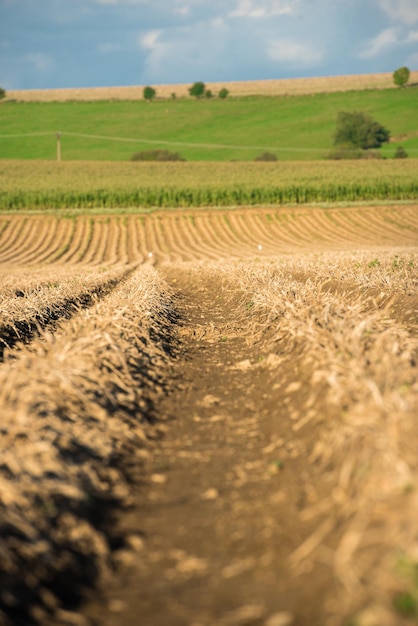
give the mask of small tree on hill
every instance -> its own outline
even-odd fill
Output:
[[[131,157],[130,161],[185,161],[185,159],[178,153],[163,149],[156,149],[152,150],[147,150],[139,152],[134,153]]]
[[[194,97],[198,98],[202,97],[205,93],[205,83],[198,81],[193,84],[189,89],[189,94]]]
[[[5,88],[4,90],[1,86],[0,89],[0,100],[6,97],[6,93]]]
[[[408,83],[410,75],[410,71],[409,68],[405,67],[401,67],[394,71],[393,76],[393,80],[396,86],[403,87]]]
[[[273,162],[278,160],[277,155],[271,152],[267,151],[263,153],[257,156],[256,156],[254,160],[258,162]]]
[[[225,99],[227,98],[229,94],[229,90],[226,88],[222,88],[219,92],[218,97],[221,99]]]
[[[343,146],[366,150],[373,148],[378,148],[384,143],[388,142],[390,138],[390,133],[386,128],[376,121],[370,116],[362,112],[356,111],[352,112],[341,112],[338,114],[336,131],[334,137],[334,146]]]
[[[408,158],[408,154],[404,148],[403,146],[398,146],[394,156],[395,159],[401,159]]]
[[[146,86],[145,88],[144,86],[143,95],[144,99],[150,102],[151,101],[155,98],[156,94],[156,90],[152,87],[150,86]]]

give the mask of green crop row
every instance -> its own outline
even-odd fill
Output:
[[[271,205],[294,204],[349,202],[385,200],[418,200],[418,182],[400,183],[382,181],[369,184],[292,185],[280,187],[271,187],[247,189],[243,188],[140,188],[136,190],[126,190],[60,191],[8,191],[0,193],[0,210],[83,208],[126,208],[130,207],[147,208],[159,207],[164,208],[220,206],[218,207],[268,204]]]

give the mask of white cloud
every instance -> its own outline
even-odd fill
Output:
[[[121,50],[122,47],[118,44],[110,43],[102,43],[97,46],[97,51],[101,54],[107,54],[115,52],[119,50]]]
[[[222,18],[216,18],[211,21],[211,26],[216,29],[223,29],[227,28],[227,26],[225,22]]]
[[[265,1],[263,4],[256,0],[238,0],[238,3],[235,9],[229,13],[229,17],[265,17],[283,15],[290,15],[295,13],[295,6],[299,2],[296,0],[274,0]]]
[[[410,31],[406,40],[406,43],[411,43],[418,42],[418,31]]]
[[[184,5],[174,9],[174,12],[179,15],[185,16],[189,14],[190,12],[190,8],[188,5]]]
[[[324,56],[323,51],[318,48],[292,40],[286,39],[282,39],[271,42],[268,49],[268,54],[271,59],[278,62],[288,64],[292,66],[305,67],[314,66],[321,62]]]
[[[418,4],[417,0],[379,0],[379,3],[382,9],[388,14],[390,18],[398,20],[407,25],[411,25],[418,22]]]
[[[368,41],[358,55],[361,58],[375,58],[389,50],[398,47],[411,44],[418,42],[418,31],[412,30],[414,31],[404,32],[401,28],[391,27],[382,31],[375,37]]]
[[[151,4],[151,0],[94,0],[95,3],[103,5],[128,5],[126,6],[144,5]]]
[[[361,58],[374,58],[378,56],[387,49],[397,44],[399,40],[397,28],[392,27],[383,30],[375,37],[369,40],[365,45],[358,55]]]
[[[150,50],[155,50],[160,44],[159,39],[161,35],[161,30],[152,30],[143,35],[140,36],[140,45],[144,48]]]
[[[417,68],[418,66],[418,51],[417,53],[410,55],[407,59],[407,66],[413,68]]]
[[[41,73],[47,73],[55,67],[55,63],[53,58],[49,55],[42,53],[29,53],[25,55],[25,60],[29,63],[33,65],[36,70]]]

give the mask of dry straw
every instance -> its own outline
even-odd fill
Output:
[[[61,600],[75,602],[79,583],[91,583],[108,569],[111,549],[104,535],[113,506],[124,507],[131,503],[130,483],[146,461],[148,437],[156,428],[152,426],[153,402],[164,387],[162,372],[167,363],[170,332],[171,298],[159,275],[150,267],[144,267],[100,302],[65,323],[54,335],[46,334],[33,342],[28,349],[8,355],[0,371],[0,403],[2,410],[0,441],[2,460],[0,475],[0,526],[2,538],[0,566],[0,600],[4,618],[8,616],[11,624],[19,616],[34,623],[44,624],[59,620]]]
[[[413,577],[405,583],[396,568],[400,553],[416,567],[418,550],[415,533],[418,502],[415,490],[418,474],[415,449],[418,402],[418,378],[416,366],[418,353],[416,308],[408,311],[396,306],[416,297],[418,280],[418,255],[415,248],[409,251],[392,249],[388,251],[298,256],[271,262],[219,265],[213,271],[222,276],[226,289],[241,289],[244,294],[240,321],[247,324],[249,338],[258,345],[260,351],[273,352],[276,356],[270,369],[271,383],[280,386],[285,413],[294,434],[293,442],[285,441],[279,455],[285,459],[288,450],[305,455],[306,469],[301,478],[306,483],[305,506],[300,512],[300,521],[306,529],[304,538],[288,559],[294,577],[310,571],[319,564],[326,565],[332,578],[340,582],[341,594],[327,602],[326,626],[339,626],[356,613],[359,624],[386,625],[400,623],[398,614],[393,614],[393,599],[405,586],[416,594]],[[371,615],[382,617],[382,622],[367,621]]]

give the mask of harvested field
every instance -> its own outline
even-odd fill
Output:
[[[0,334],[4,351],[0,369],[0,624],[44,626],[136,626],[139,620],[148,626],[230,625],[265,626],[401,626],[417,622],[418,610],[416,519],[417,515],[418,313],[418,207],[408,205],[340,208],[287,208],[185,211],[101,216],[0,215]]]
[[[216,95],[224,86],[229,90],[232,96],[246,96],[263,95],[268,96],[309,94],[366,89],[385,89],[394,87],[392,73],[383,73],[379,74],[351,75],[346,76],[290,79],[279,79],[218,83],[214,82],[205,84]],[[6,93],[9,99],[21,101],[66,101],[123,100],[135,100],[142,99],[144,86],[126,86],[122,87],[109,87],[31,90],[10,90]],[[182,84],[156,85],[157,96],[163,98],[171,98],[173,93],[178,97],[190,97],[188,90],[191,85]],[[411,72],[410,83],[418,81],[418,72]]]

